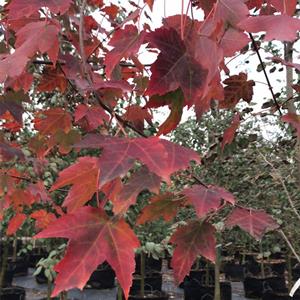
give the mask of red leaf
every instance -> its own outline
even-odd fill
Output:
[[[8,13],[9,18],[14,19],[29,17],[43,7],[48,7],[53,13],[58,14],[63,14],[68,10],[70,6],[73,1],[71,0],[29,0],[31,1],[25,0],[11,0],[7,7],[9,10],[9,15]]]
[[[67,154],[71,151],[74,144],[79,142],[81,138],[79,131],[75,130],[71,130],[67,133],[66,133],[62,130],[58,129],[55,134],[51,136],[48,142],[48,146],[49,148],[53,148],[54,146],[58,146],[59,152],[63,154]]]
[[[127,107],[126,106],[126,111],[123,116],[123,119],[132,123],[133,126],[141,131],[145,130],[144,129],[144,121],[148,121],[146,122],[151,125],[152,123],[152,116],[147,109],[148,108],[142,108],[141,106],[137,105],[132,105]]]
[[[238,74],[240,75],[235,75],[231,76],[223,81],[223,83],[227,85],[224,89],[224,100],[220,101],[219,104],[219,108],[234,108],[238,102],[242,99],[248,103],[252,100],[253,92],[253,87],[256,83],[252,80],[247,80],[247,74],[243,73]]]
[[[43,181],[38,181],[37,183],[33,184],[29,184],[27,188],[30,193],[38,200],[41,202],[49,202],[51,199],[48,194],[45,188]]]
[[[68,290],[75,287],[83,289],[91,274],[97,267],[97,266],[105,261],[109,263],[116,273],[117,278],[124,292],[126,300],[128,298],[129,290],[132,283],[132,274],[135,269],[135,255],[134,251],[139,245],[138,240],[134,233],[127,223],[122,219],[111,221],[102,209],[87,207],[82,207],[75,212],[62,217],[52,224],[45,230],[38,234],[36,238],[60,237],[69,239],[68,248],[64,257],[54,268],[58,273],[55,282],[55,287],[52,294],[53,297],[58,295],[61,291]]]
[[[214,5],[216,2],[216,0],[197,0],[196,2],[195,0],[195,5],[199,8],[203,9],[204,13],[205,13],[205,17],[207,17],[210,12],[214,6]]]
[[[196,152],[173,143],[156,137],[125,139],[114,137],[107,137],[99,135],[89,135],[74,147],[81,148],[103,148],[99,163],[101,171],[100,176],[100,186],[104,185],[107,182],[126,173],[131,167],[134,159],[139,160],[145,164],[151,172],[155,173],[168,182],[170,181],[169,177],[174,172],[188,167],[191,160],[198,162],[200,162],[200,158]]]
[[[34,126],[36,130],[38,130],[41,135],[55,134],[60,129],[67,133],[70,131],[71,127],[71,115],[63,109],[61,108],[51,108],[45,111],[39,112],[38,112],[34,120]]]
[[[220,208],[222,199],[234,205],[235,200],[233,195],[224,189],[220,187],[214,186],[209,186],[208,188],[202,185],[196,185],[191,188],[183,190],[183,194],[187,197],[187,201],[194,206],[198,217],[201,218],[205,216],[210,212],[218,210]]]
[[[153,8],[154,0],[144,0],[145,3],[149,6],[152,11]]]
[[[287,14],[288,15],[293,16],[295,12],[297,3],[297,0],[269,0],[270,5],[271,4],[279,11],[283,14]]]
[[[112,72],[115,67],[120,61],[123,58],[128,58],[132,56],[136,55],[141,45],[144,41],[145,33],[143,32],[139,33],[135,25],[127,25],[122,29],[118,29],[114,34],[109,43],[109,47],[110,46],[114,47],[113,50],[109,51],[104,60],[106,75],[109,77],[111,77]]]
[[[8,227],[6,233],[9,237],[9,235],[14,235],[17,231],[22,225],[26,219],[26,215],[22,213],[17,213],[9,222]]]
[[[147,91],[146,90],[147,95],[151,96],[156,94],[163,95],[180,87],[184,94],[186,100],[190,102],[202,94],[206,81],[208,72],[193,56],[189,51],[177,32],[174,28],[167,29],[162,27],[149,34],[146,40],[150,42],[150,47],[159,49],[160,53],[156,61],[151,67],[152,74]]]
[[[178,209],[183,205],[184,199],[176,197],[173,193],[168,192],[154,197],[150,198],[150,204],[143,208],[137,220],[137,225],[143,224],[147,222],[156,220],[162,217],[167,222],[172,220],[176,216]]]
[[[34,212],[30,215],[30,217],[36,220],[36,227],[39,231],[40,230],[47,228],[49,224],[53,222],[57,219],[54,213],[48,213],[46,210],[42,209],[41,209]]]
[[[283,116],[282,116],[281,120],[284,122],[290,123],[297,131],[297,134],[300,138],[300,115],[298,115],[293,113],[289,113]]]
[[[0,82],[2,82],[8,77],[16,77],[22,74],[27,63],[38,51],[42,54],[47,52],[52,62],[55,64],[57,59],[59,48],[58,39],[58,35],[60,28],[58,24],[50,23],[46,21],[41,21],[39,22],[33,22],[26,25],[18,31],[16,35],[17,37],[15,45],[16,49],[14,53],[7,55],[4,59],[0,61]]]
[[[161,178],[155,174],[150,172],[144,165],[141,169],[134,173],[127,184],[123,186],[116,198],[115,201],[112,201],[114,206],[113,210],[115,214],[122,213],[126,212],[130,205],[135,204],[137,196],[144,190],[148,190],[155,193],[158,193],[160,188]]]
[[[93,157],[80,157],[77,162],[60,172],[58,178],[49,191],[53,191],[64,186],[69,185],[73,185],[69,191],[68,195],[64,201],[63,206],[68,208],[68,211],[71,212],[82,206],[91,199],[94,194],[98,189],[99,167],[98,163],[98,159]]]
[[[250,40],[248,36],[244,33],[243,32],[233,28],[229,28],[222,37],[221,44],[220,44],[223,49],[225,57],[229,57],[234,56],[235,53],[243,48],[248,44]]]
[[[38,91],[43,92],[52,92],[57,88],[60,92],[64,93],[68,85],[68,82],[65,76],[60,70],[61,69],[52,69],[48,68],[44,71],[42,79],[37,87]]]
[[[31,206],[36,200],[36,198],[31,194],[29,190],[26,190],[19,188],[18,189],[12,190],[10,194],[9,192],[5,197],[10,204],[14,209],[16,211],[22,211],[24,206]]]
[[[76,109],[74,116],[75,116],[75,123],[78,123],[82,125],[87,131],[91,131],[97,128],[101,125],[104,124],[104,121],[108,121],[109,117],[108,116],[101,107],[97,106],[88,106],[84,104],[79,104]],[[86,120],[87,126],[84,125],[86,124],[82,122]]]
[[[0,162],[8,161],[17,158],[24,161],[25,157],[21,149],[19,149],[8,144],[1,142],[0,143]]]
[[[270,16],[262,16],[250,17],[240,22],[239,25],[240,28],[249,32],[257,32],[266,31],[265,40],[268,41],[274,40],[285,41],[294,41],[297,37],[297,33],[300,29],[300,20],[296,18],[291,17],[287,15],[272,15]]]
[[[210,260],[214,262],[215,260],[215,249],[216,245],[215,236],[215,228],[210,224],[205,222],[203,223],[196,221],[191,221],[186,225],[178,228],[176,232],[172,236],[170,242],[175,245],[175,248],[171,263],[171,265],[174,270],[174,276],[177,282],[178,283],[182,282],[184,278],[189,272],[193,263],[196,259],[199,254]]]
[[[263,4],[264,0],[247,0],[246,3],[249,9],[253,9],[254,8],[258,9],[261,8],[262,4]]]
[[[227,128],[224,132],[224,133],[221,146],[222,152],[224,149],[225,145],[230,144],[231,144],[235,136],[235,134],[238,128],[239,128],[240,122],[240,117],[239,113],[236,113],[233,118],[231,123],[230,127]]]
[[[251,209],[236,207],[227,218],[226,222],[226,226],[230,228],[237,225],[244,230],[254,237],[255,239],[260,240],[264,234],[266,232],[270,230],[276,230],[279,226],[272,217],[263,211]]]

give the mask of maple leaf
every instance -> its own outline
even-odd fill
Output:
[[[147,222],[156,220],[162,217],[166,222],[171,221],[175,217],[177,213],[179,208],[183,205],[185,199],[179,198],[172,193],[169,192],[150,198],[150,204],[143,208],[137,220],[137,225],[143,224]]]
[[[253,87],[256,83],[252,80],[247,81],[247,74],[243,73],[238,74],[240,75],[235,75],[231,76],[223,81],[223,83],[227,85],[224,89],[224,100],[220,101],[219,106],[219,108],[234,108],[241,98],[242,99],[248,103],[252,100],[253,92]]]
[[[261,8],[262,4],[263,4],[264,0],[247,0],[246,3],[246,4],[250,10],[251,9],[255,8],[257,9]]]
[[[43,92],[53,92],[56,88],[61,91],[60,92],[64,93],[68,85],[68,82],[65,76],[61,71],[60,69],[54,69],[48,68],[44,70],[42,79],[37,87],[38,91]]]
[[[41,230],[46,228],[53,222],[57,219],[55,215],[55,214],[47,212],[46,210],[42,209],[40,209],[30,214],[30,217],[36,220],[35,227],[36,225],[37,230]]]
[[[216,245],[215,234],[215,228],[210,224],[206,222],[202,223],[198,221],[191,221],[186,225],[178,228],[175,233],[171,236],[170,242],[175,245],[174,253],[171,261],[171,265],[174,271],[174,276],[177,283],[182,282],[184,278],[189,272],[198,255],[204,256],[207,259],[213,262],[215,261],[215,249]]]
[[[104,121],[108,121],[109,117],[108,116],[101,107],[97,106],[88,106],[84,104],[79,104],[76,109],[74,115],[75,119],[75,123],[81,124],[87,131],[91,131],[97,128],[101,125],[104,124]],[[87,124],[87,126],[85,126],[85,121]]]
[[[142,108],[141,106],[137,105],[131,105],[125,108],[126,110],[123,116],[122,116],[124,120],[131,122],[133,126],[141,131],[145,130],[144,129],[144,121],[147,121],[148,124],[153,125],[152,122],[152,116],[147,109],[148,108]]]
[[[49,202],[51,199],[48,194],[45,188],[43,181],[38,181],[38,182],[34,184],[32,183],[27,186],[27,189],[36,199],[37,200],[41,202]]]
[[[0,82],[2,82],[8,77],[16,77],[22,74],[27,63],[38,51],[42,54],[47,52],[52,62],[55,64],[57,59],[59,49],[58,38],[58,34],[60,30],[60,26],[56,23],[54,24],[47,21],[41,21],[37,22],[33,22],[27,24],[16,33],[17,38],[15,45],[16,49],[14,53],[8,55],[0,61]]]
[[[295,12],[297,3],[297,0],[269,0],[270,5],[271,4],[279,11],[283,14],[287,14],[288,15],[293,16]]]
[[[239,30],[233,28],[229,28],[222,37],[220,45],[224,51],[224,55],[225,57],[229,57],[234,56],[235,53],[243,48],[248,44],[250,40],[248,36],[246,34]]]
[[[55,287],[52,294],[53,297],[57,295],[62,291],[77,287],[83,289],[91,274],[97,267],[100,264],[106,261],[111,265],[122,288],[126,299],[128,298],[129,290],[132,283],[132,274],[135,269],[135,255],[134,250],[139,247],[139,241],[130,227],[122,218],[114,221],[110,220],[102,209],[87,207],[83,207],[70,214],[66,215],[49,225],[49,227],[34,237],[39,238],[60,237],[69,239],[68,247],[65,256],[54,268],[58,273],[55,282]]]
[[[208,72],[188,51],[178,32],[173,28],[164,28],[162,27],[148,34],[146,40],[150,42],[149,47],[157,48],[161,51],[156,61],[151,67],[151,78],[146,93],[147,95],[151,96],[156,94],[163,95],[171,91],[181,88],[187,101],[190,102],[202,93],[206,82]]]
[[[113,36],[110,40],[109,46],[115,47],[107,53],[104,61],[106,74],[110,79],[113,70],[118,63],[119,63],[122,58],[129,58],[137,53],[142,43],[144,42],[145,32],[139,33],[137,27],[133,25],[125,25],[124,29],[120,29],[116,30]]]
[[[22,102],[28,102],[29,99],[27,95],[26,95],[21,91],[17,92],[9,92],[0,97],[0,117],[7,112],[9,112],[14,119],[20,124],[24,123],[23,122],[22,117],[24,109],[23,110]]]
[[[35,204],[36,199],[30,192],[28,189],[23,189],[19,188],[13,190],[5,196],[6,199],[14,209],[14,210],[19,212],[22,211],[24,206],[31,206],[34,202]]]
[[[244,19],[249,15],[249,11],[246,4],[245,5],[244,1],[238,0],[218,0],[216,5],[215,7],[215,11],[213,17],[214,21],[217,23],[221,21],[225,24],[228,23],[233,27],[236,27],[237,24]]]
[[[23,160],[26,158],[21,150],[6,143],[0,141],[0,162],[12,160],[15,158],[17,158],[21,160]]]
[[[60,172],[58,178],[49,191],[53,191],[67,185],[72,185],[71,189],[69,190],[68,194],[63,203],[63,206],[68,208],[68,211],[71,212],[75,210],[83,205],[92,198],[94,194],[98,189],[99,167],[98,163],[98,159],[93,157],[80,157],[77,162]]]
[[[80,141],[81,137],[80,133],[76,130],[71,130],[67,133],[66,133],[62,130],[58,129],[55,133],[55,134],[51,136],[48,142],[48,147],[51,148],[57,145],[60,153],[65,154],[69,153],[72,149],[72,146],[76,143]]]
[[[141,169],[134,173],[130,178],[128,183],[122,187],[118,194],[113,202],[113,210],[115,214],[121,213],[127,211],[130,205],[135,204],[137,196],[144,190],[148,190],[155,193],[158,193],[160,188],[161,178],[155,174],[150,172],[144,165]]]
[[[238,24],[239,28],[249,32],[257,32],[266,31],[265,40],[268,41],[274,40],[285,41],[294,41],[297,37],[297,33],[300,29],[300,20],[296,18],[291,17],[287,15],[273,15],[269,16],[263,16],[249,17]]]
[[[208,214],[209,212],[218,210],[220,207],[223,199],[229,203],[234,204],[234,196],[223,188],[216,186],[210,186],[206,187],[202,185],[195,185],[192,187],[184,190],[183,193],[186,197],[187,202],[193,205],[199,218],[202,218]]]
[[[293,113],[289,113],[281,117],[281,120],[284,122],[290,123],[297,131],[297,134],[300,138],[300,115],[298,115]]]
[[[154,0],[145,0],[144,2],[148,5],[151,10],[153,9]]]
[[[63,109],[61,108],[51,108],[47,110],[40,112],[37,113],[35,119],[33,120],[35,129],[38,130],[41,135],[55,134],[58,130],[62,130],[66,133],[70,132],[71,126],[71,115]]]
[[[14,217],[10,219],[6,233],[9,237],[9,235],[14,235],[17,231],[22,225],[26,219],[26,215],[22,213],[17,213]]]
[[[77,144],[74,146],[77,148],[91,148],[95,149],[99,148],[103,148],[99,164],[101,169],[100,178],[100,186],[104,185],[107,182],[126,173],[131,168],[134,159],[136,159],[147,165],[149,170],[168,182],[170,181],[170,175],[176,171],[188,167],[191,160],[198,162],[201,160],[195,151],[188,149],[166,140],[160,139],[158,137],[142,138],[125,139],[114,137],[108,137],[94,134],[90,134]]]
[[[230,127],[227,128],[224,132],[224,133],[221,146],[222,152],[224,149],[225,145],[230,144],[231,144],[235,136],[235,134],[240,124],[240,117],[239,113],[236,113],[233,118],[231,122],[231,123]]]
[[[227,218],[226,222],[226,226],[230,228],[234,226],[238,226],[247,232],[256,239],[260,240],[266,231],[277,229],[279,226],[277,222],[269,215],[265,212],[261,210],[257,210],[244,208],[240,207],[236,207]]]
[[[8,17],[12,19],[16,19],[20,18],[29,17],[43,7],[48,7],[53,13],[58,14],[63,14],[68,10],[70,6],[73,1],[71,0],[28,0],[13,0],[8,4],[7,8],[9,11]]]

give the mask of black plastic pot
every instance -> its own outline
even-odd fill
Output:
[[[13,287],[8,287],[0,289],[0,299],[7,300],[25,300],[25,288],[16,286],[11,286]]]
[[[162,273],[158,272],[153,272],[150,274],[146,274],[144,281],[145,283],[145,291],[161,291],[162,289]],[[139,275],[135,275],[133,281],[130,291],[130,294],[138,294],[141,288],[141,278]]]
[[[15,265],[14,266],[14,276],[26,276],[28,273],[28,258],[27,256],[25,257],[18,257],[16,260],[16,261],[9,260],[9,264]]]
[[[15,266],[11,264],[8,264],[4,274],[3,283],[3,287],[10,287],[12,284],[14,274]]]
[[[286,286],[285,279],[282,275],[282,277],[271,276],[273,277],[260,278],[256,277],[246,277],[243,283],[244,283],[244,287],[245,295],[246,298],[261,298],[263,294],[269,291],[281,293],[286,291]]]
[[[150,256],[145,256],[145,271],[146,273],[157,272],[161,272],[162,266],[162,259],[157,260]],[[140,274],[141,272],[141,259],[140,255],[136,255],[135,259],[136,265],[135,274]]]
[[[214,298],[214,291],[215,287],[213,285],[211,286],[197,286],[190,284],[186,284],[184,287],[184,299],[187,300],[213,300]],[[220,282],[221,296],[221,300],[231,300],[232,298],[232,293],[231,286],[230,282]]]
[[[29,255],[28,262],[28,266],[32,268],[35,268],[38,262],[43,258],[47,258],[49,253],[48,253],[44,250],[33,249],[33,250]]]
[[[47,284],[48,282],[48,278],[45,276],[44,271],[45,271],[43,267],[41,271],[39,274],[35,275],[35,279],[38,284]]]
[[[242,265],[238,264],[234,262],[229,262],[224,265],[224,271],[226,279],[234,282],[235,281],[243,281],[245,277],[245,267]]]
[[[111,267],[106,263],[100,265],[92,274],[90,278],[87,283],[87,287],[91,287],[95,289],[109,289],[114,287],[115,285],[115,273]]]
[[[298,280],[300,277],[300,264],[296,264],[292,269],[292,277],[294,281]]]

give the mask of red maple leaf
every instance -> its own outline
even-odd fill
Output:
[[[177,282],[178,283],[182,282],[184,278],[189,272],[198,255],[201,255],[210,260],[214,262],[215,260],[215,249],[216,245],[215,236],[215,228],[210,224],[206,222],[202,223],[198,221],[191,221],[186,225],[178,228],[175,233],[171,236],[170,242],[175,245],[174,253],[171,261],[171,265],[174,270],[174,276]]]
[[[9,10],[9,15],[8,13],[9,18],[14,19],[29,17],[33,14],[37,12],[40,8],[44,7],[48,7],[53,13],[58,14],[58,13],[63,14],[68,10],[72,2],[72,0],[29,0],[31,1],[25,0],[11,0],[7,7]]]
[[[156,220],[162,217],[166,221],[171,221],[175,217],[177,213],[179,208],[183,205],[185,199],[179,197],[174,195],[173,193],[169,192],[150,198],[150,204],[143,208],[137,220],[137,225],[143,224],[147,222]]]
[[[147,95],[151,96],[156,94],[163,95],[171,91],[181,88],[187,101],[190,102],[202,94],[206,81],[208,72],[199,61],[195,59],[181,39],[179,33],[173,28],[167,28],[162,27],[147,35],[147,40],[150,47],[159,49],[160,53],[156,61],[151,67],[152,74],[146,93]]]
[[[270,5],[271,4],[279,11],[283,14],[287,14],[288,15],[293,16],[295,12],[297,3],[297,0],[269,0]]]
[[[17,158],[24,161],[25,157],[21,149],[19,149],[8,144],[0,141],[0,162],[8,161]]]
[[[27,24],[16,33],[17,38],[15,45],[16,49],[14,53],[8,55],[0,61],[0,82],[2,82],[8,77],[16,77],[22,74],[27,63],[38,51],[42,54],[47,52],[51,60],[55,65],[57,58],[59,49],[58,38],[58,34],[60,30],[60,26],[56,23],[51,23],[47,21],[41,21],[37,22],[33,22]]]
[[[17,213],[14,217],[10,219],[6,233],[9,237],[9,235],[14,235],[17,231],[22,225],[26,219],[26,215],[22,213]]]
[[[30,217],[36,220],[35,227],[36,225],[37,230],[41,230],[46,228],[48,227],[50,223],[54,222],[57,218],[56,218],[55,214],[47,212],[46,210],[42,209],[40,209],[30,214]]]
[[[43,92],[53,92],[56,88],[61,91],[60,92],[64,93],[68,85],[68,82],[64,74],[63,74],[59,68],[55,69],[48,68],[44,70],[43,76],[38,86],[37,87],[38,91]]]
[[[220,207],[223,199],[228,202],[232,204],[235,202],[234,197],[231,193],[227,191],[223,188],[216,186],[210,186],[206,187],[202,185],[195,185],[192,187],[184,190],[183,193],[187,198],[187,202],[193,205],[199,218],[206,216],[209,212],[218,210]]]
[[[91,157],[80,157],[76,163],[67,168],[60,172],[58,178],[49,191],[53,191],[67,185],[73,185],[69,191],[67,196],[64,201],[63,206],[68,208],[68,211],[71,212],[82,206],[91,199],[94,194],[98,189],[99,169],[99,163],[97,158]]]
[[[52,294],[53,297],[58,295],[61,291],[68,290],[75,287],[83,289],[91,274],[97,267],[100,264],[107,261],[115,271],[117,278],[124,292],[125,298],[128,299],[129,290],[132,283],[132,274],[135,269],[135,255],[134,251],[139,245],[139,241],[130,227],[123,219],[110,220],[102,209],[87,207],[83,207],[70,214],[66,215],[49,225],[49,227],[37,235],[36,238],[60,237],[69,239],[68,247],[65,256],[54,268],[58,273],[55,282],[55,287]]]
[[[291,17],[287,15],[273,15],[269,16],[262,16],[250,17],[242,21],[238,24],[240,28],[246,31],[251,32],[258,32],[265,31],[266,33],[264,40],[269,41],[274,39],[281,41],[294,41],[297,37],[297,33],[300,29],[300,20],[296,18]]]
[[[63,109],[61,108],[51,108],[47,110],[40,112],[37,113],[35,119],[33,120],[35,129],[38,130],[41,135],[48,135],[55,134],[58,130],[62,130],[66,133],[70,132],[71,127],[71,123],[72,119],[70,114]]]
[[[231,122],[231,123],[230,127],[227,128],[224,132],[224,133],[221,146],[222,152],[224,149],[225,145],[230,144],[231,144],[235,136],[235,134],[240,124],[240,117],[239,113],[236,113],[233,118]]]
[[[148,190],[155,193],[158,193],[160,188],[161,178],[155,174],[150,172],[144,165],[143,167],[132,175],[126,185],[123,185],[118,194],[115,198],[114,201],[111,199],[113,203],[113,210],[115,214],[122,213],[126,212],[129,206],[135,204],[137,196],[144,190]]]
[[[109,43],[109,46],[115,47],[110,51],[108,52],[106,56],[104,61],[106,74],[109,77],[111,77],[112,72],[115,67],[120,61],[123,58],[129,58],[136,55],[141,45],[144,41],[145,34],[143,31],[139,34],[137,27],[133,25],[127,25],[122,29],[118,29],[114,34]]]
[[[279,227],[278,223],[269,215],[265,212],[261,210],[257,210],[238,207],[236,207],[227,218],[226,222],[226,226],[230,228],[234,226],[238,226],[247,232],[256,239],[260,240],[264,234],[266,232],[270,230],[274,230]]]
[[[156,137],[125,139],[114,137],[110,137],[93,134],[90,134],[74,147],[79,148],[103,148],[99,163],[101,171],[100,176],[100,186],[115,178],[125,174],[130,169],[133,164],[134,159],[139,160],[147,166],[149,170],[168,182],[170,181],[170,175],[174,172],[188,167],[191,160],[198,162],[200,162],[198,154],[194,151],[183,147],[171,142]]]
[[[243,73],[238,74],[240,75],[235,75],[231,76],[223,81],[223,83],[227,85],[224,89],[224,100],[219,101],[219,108],[234,108],[238,102],[242,99],[248,103],[252,100],[253,92],[253,87],[256,83],[252,80],[247,80],[247,74]]]

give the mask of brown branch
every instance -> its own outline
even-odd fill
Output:
[[[275,95],[271,84],[263,62],[262,58],[260,54],[259,49],[253,36],[250,32],[249,34],[250,38],[251,38],[254,49],[257,55],[259,60],[265,77],[270,91],[275,105],[276,105],[277,109],[279,112],[280,116],[282,116],[281,108],[277,100]]]

